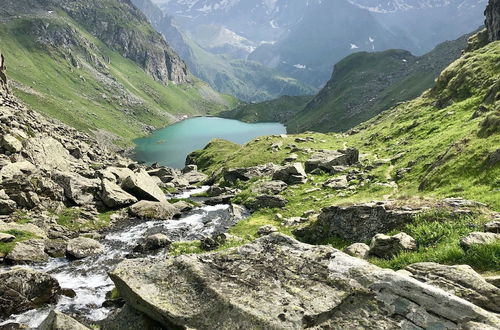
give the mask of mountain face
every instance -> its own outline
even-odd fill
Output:
[[[36,105],[37,109],[76,128],[101,134],[106,140],[118,139],[120,144],[130,144],[132,140],[157,127],[162,127],[186,115],[197,115],[223,109],[234,101],[230,98],[219,94],[189,74],[185,64],[170,47],[162,36],[152,28],[145,16],[128,1],[108,0],[103,1],[21,0],[9,0],[2,4],[0,34],[5,56],[10,67],[11,85],[14,94],[29,105]]]
[[[289,0],[257,1],[234,0],[230,1],[212,0],[185,1],[181,0],[154,0],[167,14],[172,15],[181,28],[188,32],[191,38],[205,49],[234,58],[246,58],[257,61],[271,68],[275,69],[283,75],[292,77],[305,84],[321,87],[329,78],[333,65],[349,54],[360,51],[380,51],[397,48],[404,49],[418,55],[427,53],[440,43],[447,40],[453,40],[478,28],[483,23],[483,9],[487,0],[450,0],[420,0],[398,1],[356,0],[323,1],[319,0]]]
[[[500,1],[490,1],[487,7],[485,12],[486,18],[485,24],[488,32],[489,41],[495,41],[500,40]]]

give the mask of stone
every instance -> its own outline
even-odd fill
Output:
[[[171,205],[177,209],[178,213],[181,213],[189,211],[193,209],[194,208],[193,204],[188,203],[184,201],[179,201]]]
[[[56,310],[52,310],[44,321],[40,325],[37,329],[40,330],[90,330],[90,329],[77,321],[73,318]]]
[[[75,204],[81,206],[91,203],[95,198],[98,194],[100,187],[101,183],[99,179],[90,179],[82,176],[77,173],[73,172],[56,172],[52,177],[53,180],[61,186],[64,190],[64,195],[71,201]]]
[[[231,203],[233,204],[230,204],[230,211],[232,215],[235,219],[241,219],[245,218],[248,212],[247,211],[243,206],[235,204]]]
[[[9,197],[5,192],[4,190],[0,190],[0,215],[7,215],[11,214],[15,211],[17,207],[17,203],[9,198]]]
[[[323,208],[318,218],[317,224],[301,229],[305,233],[311,233],[315,235],[319,235],[324,238],[334,236],[338,236],[349,241],[360,242],[369,240],[378,233],[388,232],[404,224],[411,222],[416,214],[422,211],[421,209],[414,209],[410,207],[402,207],[393,205],[391,202],[373,202],[371,203],[357,204],[346,206],[334,206]],[[318,232],[318,228],[322,228],[322,233]]]
[[[250,203],[250,207],[255,210],[257,210],[265,208],[281,208],[285,207],[288,202],[289,201],[285,198],[281,196],[277,195],[276,196],[270,195],[260,195],[255,198],[255,200]]]
[[[268,164],[245,168],[230,169],[223,172],[224,181],[229,184],[235,184],[238,180],[245,182],[255,178],[261,177],[272,176],[276,171],[280,169],[278,165],[271,163]]]
[[[146,238],[144,242],[144,248],[148,251],[155,250],[168,247],[172,243],[171,240],[165,235],[160,233],[158,234],[151,235],[147,237]]]
[[[167,201],[161,202],[141,201],[129,207],[129,213],[133,216],[143,220],[168,220],[172,219],[175,215],[179,213],[178,209]]]
[[[500,234],[494,233],[476,232],[472,232],[460,240],[460,244],[464,249],[468,249],[474,246],[475,245],[480,245],[491,244],[500,240]]]
[[[343,175],[345,176],[335,177],[337,178],[332,178],[328,180],[323,183],[323,187],[330,188],[330,189],[339,190],[348,188],[348,185],[347,176]]]
[[[484,278],[487,283],[491,284],[500,289],[500,275],[496,275],[498,276],[488,276]]]
[[[485,23],[488,33],[488,39],[491,43],[500,39],[500,1],[496,0],[490,0],[485,11],[486,18]]]
[[[67,244],[66,240],[60,239],[53,239],[45,241],[45,246],[44,250],[50,257],[57,258],[61,258],[66,256]]]
[[[146,200],[151,201],[162,202],[166,201],[166,197],[155,181],[146,171],[141,169],[133,175],[126,178],[122,184],[122,188],[129,193],[141,200]]]
[[[57,140],[49,136],[43,135],[31,138],[25,141],[24,153],[26,153],[26,157],[32,164],[36,164],[38,168],[50,171],[55,170],[63,172],[70,171],[72,163],[76,161],[76,159],[70,155],[67,149]]]
[[[282,219],[282,225],[285,226],[289,227],[298,225],[307,221],[308,219],[304,217],[292,217],[288,218]]]
[[[278,232],[278,229],[275,227],[271,225],[267,225],[260,227],[257,231],[257,235],[259,236],[263,236],[272,234],[273,233]]]
[[[43,240],[32,239],[25,241],[16,243],[16,244],[12,251],[8,253],[5,259],[10,263],[15,264],[38,263],[44,262],[48,261],[48,256],[45,252],[45,245]]]
[[[28,232],[42,239],[46,239],[47,237],[45,231],[35,225],[31,224],[24,224],[12,222],[6,222],[0,221],[0,232],[18,231],[27,232]]]
[[[382,269],[363,260],[349,256],[329,246],[315,246],[304,244],[284,235],[275,233],[258,239],[251,243],[221,252],[198,255],[184,255],[161,260],[136,259],[123,261],[109,274],[127,304],[168,328],[213,329],[357,329],[494,329],[500,327],[500,320],[498,316],[440,289],[387,269]]]
[[[13,268],[12,270],[0,272],[0,317],[5,318],[13,314],[17,314],[49,304],[56,303],[61,289],[57,280],[51,276],[45,273],[27,268]]]
[[[303,184],[307,182],[307,175],[301,163],[295,163],[284,167],[275,172],[273,176],[273,180],[279,180],[291,185],[298,184]]]
[[[332,150],[327,150],[316,152],[310,159],[306,161],[305,165],[305,169],[308,174],[314,170],[319,169],[327,172],[331,172],[335,166],[350,166],[355,164],[359,162],[359,150],[352,148],[347,148],[349,149],[336,151]]]
[[[18,177],[25,177],[37,172],[39,170],[33,164],[27,161],[20,161],[15,163],[11,163],[5,166],[0,169],[0,178],[4,179],[4,180],[8,179],[12,179]]]
[[[284,182],[279,180],[276,180],[272,181],[268,181],[256,184],[256,185],[251,188],[252,192],[256,194],[268,194],[275,195],[280,193],[285,190],[289,186]]]
[[[467,300],[476,305],[493,312],[500,313],[500,289],[489,283],[479,274],[473,270],[469,265],[460,265],[450,266],[429,262],[423,262],[410,265],[405,268],[406,271],[410,272],[412,277],[431,285],[440,288],[457,296]]]
[[[8,243],[14,241],[16,237],[13,235],[5,233],[0,232],[0,243]]]
[[[103,330],[139,330],[137,329],[146,330],[165,330],[166,328],[143,313],[136,310],[129,305],[125,304],[122,308],[111,312],[111,314],[104,320],[100,322],[101,328]]]
[[[130,176],[134,176],[134,172],[128,168],[109,166],[111,167],[107,167],[103,170],[100,170],[99,173],[103,180],[106,179],[110,181],[115,182],[120,185]]]
[[[99,255],[105,253],[105,247],[97,241],[93,239],[84,237],[78,237],[68,241],[66,254],[69,258],[74,259],[82,259],[91,256]]]
[[[189,171],[191,172],[184,173],[182,177],[181,178],[186,181],[191,185],[197,184],[205,181],[209,178],[208,177],[206,174],[196,171]]]
[[[374,236],[371,242],[369,254],[375,256],[382,258],[390,258],[402,251],[412,251],[417,250],[417,243],[411,236],[403,232],[395,235],[390,236],[383,234],[378,234]]]
[[[0,146],[4,149],[8,151],[13,153],[17,153],[21,151],[23,147],[22,142],[15,137],[9,134],[3,135],[0,141]]]
[[[493,221],[485,224],[484,227],[485,232],[496,233],[500,233],[500,221],[496,220],[498,221]]]
[[[193,172],[197,172],[198,170],[198,169],[197,165],[194,165],[193,164],[189,165],[185,166],[185,167],[182,171],[183,174],[185,174]]]
[[[112,209],[124,207],[128,206],[137,202],[137,198],[126,192],[119,186],[115,183],[111,181],[104,179],[102,182],[101,190],[102,188],[101,198],[106,206]]]
[[[344,252],[349,255],[355,257],[363,259],[367,259],[369,255],[370,248],[367,244],[361,243],[355,243],[351,245],[350,245],[344,249]]]

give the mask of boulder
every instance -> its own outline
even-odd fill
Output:
[[[103,321],[99,322],[102,330],[139,330],[137,329],[146,330],[163,330],[167,329],[157,322],[153,320],[143,313],[138,311],[126,304],[120,309],[111,312],[111,314]]]
[[[14,269],[0,273],[0,317],[5,318],[13,314],[19,314],[38,307],[56,302],[61,289],[56,279],[45,273],[26,268],[14,268]]]
[[[355,257],[363,259],[367,259],[369,255],[370,248],[367,244],[361,243],[355,243],[351,245],[350,245],[344,249],[344,252],[349,255]]]
[[[172,219],[175,215],[179,213],[178,209],[167,201],[160,202],[141,201],[129,207],[129,213],[133,216],[143,220],[168,220]]]
[[[9,252],[5,258],[9,263],[17,264],[36,263],[44,262],[48,261],[48,256],[45,252],[45,245],[43,240],[33,239],[17,243],[11,252]]]
[[[323,183],[323,187],[330,188],[330,189],[339,190],[348,188],[348,183],[347,176],[343,175],[345,176],[343,176],[332,178],[328,180]]]
[[[283,167],[274,173],[273,180],[279,180],[291,185],[298,184],[303,184],[307,182],[307,175],[301,163],[295,163],[288,166]]]
[[[111,181],[104,179],[102,182],[102,189],[101,198],[105,205],[111,209],[124,207],[135,203],[138,201],[137,198],[126,192],[119,186],[115,183]]]
[[[486,18],[485,23],[488,33],[488,39],[491,43],[500,39],[500,2],[497,0],[490,0],[485,11]]]
[[[82,206],[91,203],[95,198],[98,194],[100,188],[101,182],[99,179],[90,179],[82,176],[75,172],[56,172],[52,177],[53,180],[61,186],[64,190],[64,195],[71,201],[75,204]]]
[[[281,208],[285,207],[288,202],[289,201],[285,198],[281,196],[277,195],[276,196],[272,195],[261,195],[256,197],[254,201],[251,202],[249,206],[253,209],[257,210],[265,208]]]
[[[24,224],[12,222],[6,222],[0,221],[0,232],[19,231],[28,232],[33,234],[40,238],[45,239],[47,238],[45,231],[38,227],[32,224]]]
[[[103,254],[105,250],[104,246],[97,241],[93,239],[84,237],[79,237],[69,240],[68,242],[66,254],[69,258],[74,259],[82,259],[91,256]]]
[[[100,170],[99,173],[102,179],[106,179],[110,181],[115,182],[120,185],[130,176],[134,176],[134,172],[128,168],[122,167],[117,167],[109,166],[111,167],[107,167],[103,170]]]
[[[0,141],[0,145],[3,149],[12,153],[17,153],[21,151],[23,147],[22,142],[15,137],[9,134],[3,135]]]
[[[496,233],[500,233],[500,221],[496,220],[498,221],[493,221],[485,224],[484,227],[485,232]]]
[[[4,190],[0,190],[0,215],[7,215],[11,214],[16,210],[17,206],[16,202],[10,199],[10,197],[6,194]]]
[[[391,236],[380,234],[375,235],[372,240],[370,246],[370,255],[376,256],[382,258],[389,258],[394,256],[402,251],[412,251],[417,250],[417,243],[411,236],[403,232],[398,234]]]
[[[179,201],[174,203],[171,205],[177,209],[177,213],[180,213],[178,214],[192,210],[194,208],[193,204],[188,203],[184,201]]]
[[[278,229],[275,227],[271,225],[265,225],[261,227],[257,230],[257,235],[260,236],[264,236],[269,235],[273,233],[278,232]]]
[[[202,182],[206,181],[208,178],[209,177],[205,174],[194,170],[183,174],[180,178],[186,181],[190,184],[193,185]]]
[[[305,166],[305,170],[309,173],[317,169],[329,172],[333,171],[335,166],[348,166],[353,165],[359,162],[359,150],[352,148],[348,148],[350,149],[336,151],[332,150],[327,150],[316,152],[310,159],[306,161]]]
[[[249,244],[219,252],[200,255],[184,255],[161,260],[138,259],[122,261],[110,275],[118,290],[129,305],[169,328],[220,329],[400,329],[494,329],[500,327],[500,320],[498,316],[449,293],[388,269],[382,269],[363,260],[349,256],[331,247],[306,245],[284,235],[275,233],[261,238]]]
[[[252,192],[258,194],[268,194],[275,195],[280,193],[285,190],[288,186],[285,182],[279,180],[276,180],[272,181],[268,181],[256,184],[256,185],[251,188]]]
[[[235,195],[236,194],[229,194],[225,195],[222,195],[214,197],[211,197],[204,200],[204,204],[213,206],[217,205],[226,204],[230,204],[233,197],[234,199]]]
[[[162,190],[159,187],[156,182],[146,171],[141,169],[136,173],[126,178],[122,184],[122,188],[129,193],[141,200],[145,200],[152,201],[162,202],[166,201],[166,197]]]
[[[223,174],[224,180],[226,183],[233,184],[238,181],[248,181],[255,178],[268,176],[272,176],[276,171],[280,169],[278,165],[271,163],[252,167],[232,169],[226,170]]]
[[[491,284],[500,289],[500,275],[496,275],[498,276],[490,276],[484,277],[485,280],[490,284]]]
[[[0,232],[0,243],[8,243],[14,241],[16,237],[13,235],[5,233]]]
[[[40,330],[91,330],[71,317],[56,310],[52,310],[44,321],[40,325],[37,329]]]
[[[148,251],[155,250],[167,247],[172,243],[171,240],[165,235],[160,233],[158,234],[151,235],[147,237],[146,238],[144,242],[144,249]]]
[[[44,250],[50,257],[59,258],[66,256],[67,247],[67,243],[65,240],[61,239],[53,239],[45,241],[45,246]]]
[[[464,249],[468,249],[475,245],[482,245],[496,243],[494,242],[500,241],[500,234],[494,233],[476,232],[472,232],[460,240],[460,244]]]
[[[0,169],[0,179],[6,180],[7,179],[13,179],[17,177],[25,177],[37,172],[39,170],[33,164],[27,161],[18,161],[20,162],[11,163],[5,166]]]
[[[448,266],[430,262],[418,263],[406,267],[405,270],[411,273],[411,276],[421,281],[440,288],[457,296],[465,299],[476,305],[493,312],[500,313],[500,289],[489,283],[479,274],[473,270],[470,266],[464,265]]]
[[[396,207],[390,202],[372,202],[374,203],[357,204],[346,206],[334,206],[323,208],[318,218],[317,224],[303,229],[304,232],[312,232],[312,234],[322,236],[317,238],[337,236],[350,241],[360,242],[369,240],[378,233],[388,232],[404,224],[411,222],[415,214],[421,212],[421,209],[413,209],[409,207]],[[318,232],[318,228],[321,228],[321,232]]]
[[[70,155],[68,151],[60,142],[49,136],[41,136],[31,138],[25,141],[25,145],[24,152],[27,158],[32,164],[36,164],[38,168],[50,171],[55,170],[66,172],[71,169],[71,164],[77,160],[74,157]]]

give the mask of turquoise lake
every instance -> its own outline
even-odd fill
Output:
[[[135,140],[136,146],[134,153],[134,159],[151,164],[157,162],[162,165],[177,168],[183,168],[185,163],[186,156],[193,151],[204,148],[210,141],[216,138],[228,140],[236,143],[243,144],[248,142],[260,136],[279,134],[286,134],[286,130],[285,126],[279,123],[265,123],[249,124],[238,121],[214,117],[198,117],[185,120],[154,132],[150,136]]]

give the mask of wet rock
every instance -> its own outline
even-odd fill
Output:
[[[175,215],[179,213],[178,209],[167,201],[161,202],[141,201],[129,207],[129,213],[133,216],[143,220],[168,220],[172,219]]]
[[[260,227],[257,231],[257,235],[260,236],[264,236],[269,235],[273,233],[278,232],[278,229],[275,227],[271,225],[267,225]]]
[[[312,155],[310,159],[306,161],[305,166],[305,170],[309,173],[314,170],[319,169],[324,171],[329,172],[333,171],[335,166],[350,166],[358,163],[359,159],[359,152],[357,149],[349,148],[349,149],[337,151],[331,150],[327,150],[318,152]]]
[[[284,167],[275,172],[273,176],[273,180],[279,180],[291,185],[298,184],[303,184],[307,182],[307,175],[301,163],[295,163]]]
[[[71,317],[60,312],[55,310],[52,310],[46,319],[42,322],[38,328],[40,330],[91,330]]]
[[[330,237],[336,235],[347,240],[357,242],[366,241],[370,239],[378,233],[388,232],[403,224],[411,222],[414,215],[422,211],[421,209],[415,209],[408,207],[396,207],[390,202],[374,202],[372,203],[358,204],[347,206],[333,206],[324,208],[318,218],[317,226],[306,228],[305,231],[310,231],[315,232],[318,228],[322,228],[323,232],[317,234],[323,237]]]
[[[3,149],[12,153],[17,153],[21,151],[23,147],[22,142],[15,137],[9,134],[6,134],[1,137],[0,141],[0,145]]]
[[[412,251],[417,250],[417,243],[411,236],[403,232],[398,234],[391,236],[380,234],[375,235],[372,240],[370,246],[369,254],[382,258],[389,258],[394,256],[402,251]]]
[[[0,317],[7,317],[11,315],[20,313],[49,304],[56,302],[60,291],[60,287],[56,279],[45,273],[26,268],[14,268],[14,269],[0,273]]]
[[[126,192],[119,186],[113,182],[106,180],[102,180],[102,189],[101,198],[105,205],[111,209],[123,207],[136,203],[138,201],[137,198]]]
[[[16,237],[13,235],[8,234],[0,232],[0,243],[8,243],[14,241]]]
[[[344,249],[344,252],[349,255],[355,257],[363,259],[367,259],[369,255],[370,248],[367,244],[361,243],[355,243],[351,245],[350,245]]]
[[[270,195],[260,195],[255,198],[255,200],[250,203],[251,208],[255,210],[266,208],[281,208],[285,207],[288,202],[289,201],[285,198],[281,196],[277,195],[276,196]]]
[[[136,173],[132,176],[127,177],[122,184],[122,188],[129,193],[141,200],[144,200],[161,202],[167,201],[165,195],[162,191],[158,186],[156,182],[146,171],[141,169]]]
[[[276,181],[270,181],[259,183],[252,187],[251,189],[253,193],[260,194],[270,194],[275,195],[280,193],[285,190],[288,186],[285,182],[278,180],[274,180]]]
[[[323,183],[323,187],[330,188],[330,189],[339,190],[348,188],[348,183],[347,176],[343,175],[345,176],[342,176],[334,178],[328,180]]]
[[[496,233],[500,233],[500,221],[491,221],[493,222],[486,223],[484,226],[484,228],[485,232]]]
[[[69,258],[74,259],[82,259],[91,256],[102,254],[105,252],[104,246],[94,239],[82,237],[77,237],[79,238],[72,239],[68,241],[67,249],[66,254]]]
[[[181,213],[189,211],[193,209],[194,208],[193,204],[188,203],[184,201],[179,201],[171,205],[177,209],[178,213]]]
[[[57,183],[64,189],[64,193],[67,198],[77,205],[83,205],[90,204],[98,194],[100,186],[100,180],[96,179],[90,179],[82,176],[77,173],[73,172],[58,172],[53,175],[53,180]]]
[[[16,264],[37,263],[44,262],[48,261],[48,255],[44,252],[45,245],[43,240],[31,239],[33,240],[29,240],[17,243],[11,252],[9,252],[5,258],[9,263]]]
[[[470,266],[464,265],[448,266],[430,262],[418,263],[406,267],[405,270],[411,273],[411,276],[421,281],[440,288],[457,296],[465,299],[476,305],[493,312],[500,312],[500,289],[489,283],[479,274],[473,270]]]
[[[480,245],[491,244],[500,240],[500,234],[494,233],[476,232],[472,232],[460,240],[460,244],[464,249],[468,249],[474,246],[475,245]]]
[[[161,261],[141,260],[128,260],[121,263],[110,275],[126,302],[162,324],[165,328],[185,328],[218,329],[224,319],[224,327],[228,329],[301,329],[305,328],[342,329],[362,329],[375,327],[380,329],[421,328],[433,328],[450,329],[474,327],[492,329],[500,325],[500,320],[496,315],[442,290],[393,271],[376,267],[363,260],[349,256],[328,246],[313,246],[297,242],[289,237],[275,233],[261,238],[249,244],[217,253],[178,256]]]

